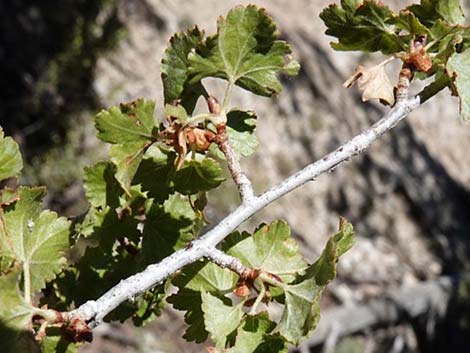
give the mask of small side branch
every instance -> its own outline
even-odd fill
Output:
[[[234,272],[243,277],[249,270],[249,269],[244,266],[238,258],[229,255],[218,249],[214,247],[210,247],[212,248],[207,248],[204,256],[212,262],[220,266],[221,267],[229,269]]]
[[[217,143],[220,149],[223,153],[226,159],[228,168],[235,183],[239,191],[240,196],[242,203],[247,203],[254,198],[254,193],[251,182],[243,171],[240,164],[238,157],[232,148],[229,141],[226,131],[226,125],[224,124],[217,127],[218,132],[217,135]]]

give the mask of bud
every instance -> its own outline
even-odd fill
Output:
[[[209,96],[207,99],[208,108],[210,113],[217,115],[218,115],[221,113],[222,109],[222,107],[218,100],[213,96]]]

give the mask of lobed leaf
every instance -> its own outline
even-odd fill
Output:
[[[388,7],[381,3],[369,0],[364,1],[352,0],[341,0],[341,7],[334,3],[320,13],[320,17],[324,22],[327,27],[326,34],[337,38],[339,42],[331,44],[334,49],[339,50],[358,50],[368,52],[373,52],[380,51],[385,54],[391,54],[405,50],[407,46],[407,42],[396,33],[393,22],[397,21],[395,13]],[[400,26],[404,26],[403,18],[399,19]]]
[[[19,148],[16,142],[10,137],[4,137],[4,133],[2,128],[0,126],[0,181],[12,177],[17,177],[23,168],[23,164]]]
[[[98,133],[98,138],[105,142],[116,144],[121,144],[141,142],[147,142],[153,139],[153,131],[155,127],[155,122],[153,114],[155,107],[155,103],[149,100],[137,99],[137,100],[126,104],[122,104],[118,107],[112,107],[108,110],[103,110],[97,114],[95,122]]]
[[[207,39],[202,48],[195,52],[190,52],[188,57],[189,63],[190,83],[195,84],[205,77],[219,77],[259,95],[270,96],[281,91],[282,87],[276,75],[282,72],[292,76],[298,73],[299,64],[290,57],[291,49],[287,43],[278,39],[279,33],[273,21],[266,13],[264,9],[259,9],[253,5],[244,6],[238,6],[231,10],[225,18],[218,18],[218,30],[216,35]]]
[[[210,334],[212,339],[218,348],[224,348],[227,340],[227,336],[237,329],[244,315],[244,313],[242,309],[244,302],[241,302],[234,306],[225,304],[224,301],[213,295],[205,291],[201,293],[202,304],[201,306],[204,316],[204,323],[207,330]]]
[[[431,26],[436,20],[442,19],[450,24],[459,25],[465,25],[465,17],[462,9],[460,5],[460,0],[448,0],[444,1],[440,0],[421,0],[419,4],[415,4],[408,7],[407,10],[413,12],[420,21],[427,26]]]
[[[456,93],[458,94],[460,102],[460,112],[464,120],[470,120],[470,48],[461,53],[456,53],[450,57],[447,63],[447,70],[448,74],[453,80],[452,86]]]
[[[92,166],[85,167],[84,172],[84,188],[87,199],[93,207],[104,209],[108,206],[117,207],[119,203],[119,196],[122,192],[120,186],[114,176],[116,167],[111,162],[99,162]]]
[[[0,340],[2,348],[2,352],[10,353],[22,351],[22,343],[21,336],[26,333],[33,314],[33,307],[24,300],[20,293],[18,286],[18,281],[20,276],[19,271],[13,271],[5,275],[0,276],[0,335]]]
[[[265,312],[252,316],[248,315],[245,317],[237,331],[237,335],[233,347],[226,352],[229,353],[250,353],[254,352],[261,353],[287,353],[288,348],[285,342],[281,337],[271,334],[277,325],[269,319],[269,315]]]
[[[205,158],[200,161],[196,160],[185,161],[183,165],[176,173],[173,179],[174,189],[184,195],[189,195],[196,194],[201,191],[208,191],[220,185],[225,180],[222,176],[222,169],[219,164],[213,159],[209,158]]]
[[[189,341],[204,342],[210,333],[205,329],[204,316],[202,309],[202,292],[207,292],[219,297],[224,303],[228,304],[228,298],[223,297],[223,294],[233,289],[238,279],[237,275],[227,269],[222,269],[213,263],[200,261],[191,265],[185,267],[181,273],[172,280],[173,285],[178,286],[178,292],[168,298],[168,301],[173,304],[174,309],[186,311],[185,316],[185,322],[189,325],[183,337]]]
[[[198,235],[204,221],[194,211],[186,198],[184,198],[180,195],[172,195],[162,206],[158,204],[153,205],[147,214],[143,232],[143,239],[142,250],[145,263],[149,264],[157,262],[176,251],[184,247]]]
[[[320,296],[326,285],[336,277],[336,268],[339,257],[352,247],[354,243],[354,232],[351,224],[347,223],[342,219],[339,231],[333,236],[329,240],[319,259],[312,265],[308,269],[303,277],[297,283],[283,286],[285,297],[285,307],[280,321],[278,327],[280,334],[288,341],[296,345],[302,340],[308,337],[310,333],[317,325],[319,318],[319,302]]]
[[[54,279],[56,275],[64,266],[66,262],[64,254],[69,247],[69,241],[68,237],[70,222],[63,217],[58,218],[56,212],[46,211],[41,212],[42,206],[41,200],[45,193],[45,188],[36,188],[20,187],[19,192],[19,200],[13,204],[6,207],[1,215],[3,225],[0,229],[1,248],[0,257],[12,258],[17,263],[21,264],[25,281],[25,286],[30,286],[31,295],[44,287],[46,282]]]
[[[191,51],[201,45],[204,35],[205,34],[196,27],[195,27],[184,32],[175,34],[170,40],[170,42],[164,53],[161,66],[164,95],[164,103],[171,103],[180,100],[184,108],[190,113],[194,110],[198,97],[202,95],[207,95],[204,88],[200,82],[189,83],[189,74],[188,70],[189,66],[188,55]]]
[[[110,160],[115,164],[116,168],[115,177],[125,192],[129,195],[131,194],[131,190],[130,190],[132,182],[150,142],[138,142],[123,144],[116,144],[111,147],[109,153]]]
[[[278,276],[285,282],[290,282],[295,279],[296,275],[303,272],[307,268],[307,264],[299,252],[298,244],[291,236],[289,227],[285,221],[276,221],[268,225],[261,226],[251,237],[247,232],[242,234],[235,232],[228,237],[223,244],[223,248],[227,253],[240,259],[246,267],[260,269]]]

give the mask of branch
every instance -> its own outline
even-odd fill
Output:
[[[214,96],[210,96],[207,98],[207,102],[210,113],[214,114],[213,122],[217,129],[217,134],[215,140],[219,148],[225,156],[228,167],[232,177],[239,191],[240,197],[242,204],[247,203],[254,198],[254,193],[251,182],[243,171],[240,164],[238,157],[231,146],[227,135],[226,126],[227,122],[226,109],[233,84],[229,83],[227,87],[227,91],[224,100],[223,107]]]
[[[232,148],[229,141],[228,137],[226,133],[226,125],[225,124],[218,126],[218,131],[217,138],[218,146],[223,153],[226,159],[227,165],[234,181],[239,191],[240,197],[243,204],[251,202],[254,198],[254,193],[251,182],[243,171],[240,164],[238,157]]]
[[[322,319],[310,338],[302,343],[291,352],[310,352],[310,349],[326,341],[330,335],[332,328],[338,337],[349,335],[372,327],[390,325],[395,324],[401,320],[409,320],[431,312],[436,312],[442,316],[445,312],[449,301],[456,286],[455,279],[448,277],[441,277],[439,279],[397,289],[391,291],[380,298],[373,300],[368,303],[356,305],[347,305],[328,310],[322,313]]]
[[[212,262],[220,266],[220,267],[227,268],[243,277],[250,270],[244,266],[238,258],[231,256],[216,248],[212,247],[207,249],[204,256]]]
[[[156,264],[149,265],[145,270],[123,280],[112,288],[97,300],[88,301],[75,310],[69,313],[71,317],[79,318],[88,324],[90,328],[96,327],[103,321],[104,317],[124,301],[139,295],[165,280],[183,267],[196,261],[207,254],[207,249],[213,248],[232,232],[243,222],[260,210],[282,196],[324,173],[334,170],[338,165],[367,150],[375,140],[391,129],[414,109],[420,106],[421,102],[428,99],[430,94],[434,94],[446,85],[427,89],[426,93],[399,103],[375,124],[323,158],[309,165],[258,197],[253,197],[249,203],[243,203],[216,226],[184,249],[179,250]]]

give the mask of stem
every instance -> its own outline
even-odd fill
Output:
[[[260,287],[261,285],[260,291],[249,313],[249,315],[255,315],[257,310],[257,308],[265,296],[266,292],[266,289],[264,283],[261,282]]]
[[[229,81],[228,82],[225,93],[222,106],[222,110],[224,113],[225,114],[228,108],[228,106],[230,101],[232,90],[235,82]]]
[[[251,182],[242,169],[239,161],[238,157],[230,144],[228,137],[226,133],[226,127],[227,126],[223,125],[218,128],[218,147],[223,153],[226,159],[228,168],[235,183],[239,191],[239,193],[242,203],[247,203],[254,199],[254,191]]]
[[[29,263],[30,262],[26,261],[23,263],[23,267],[24,287],[24,298],[26,302],[26,303],[31,304],[31,283],[30,272]]]
[[[248,270],[241,262],[238,258],[229,255],[221,251],[214,247],[206,248],[206,252],[204,256],[208,259],[221,267],[226,268],[236,273],[241,276]]]
[[[385,133],[390,130],[422,103],[419,95],[413,98],[408,99],[397,105],[386,114],[379,121],[332,152],[289,177],[276,186],[270,189],[260,196],[252,198],[249,203],[243,203],[216,226],[195,241],[190,246],[175,252],[158,263],[150,265],[143,271],[127,278],[122,280],[98,299],[86,302],[77,309],[68,313],[70,317],[76,317],[88,323],[90,328],[98,326],[106,315],[123,302],[148,290],[173,275],[183,267],[194,262],[207,255],[207,250],[213,248],[240,225],[254,214],[279,198],[309,181],[313,180],[322,174],[333,171],[338,165],[365,151],[379,138]]]

